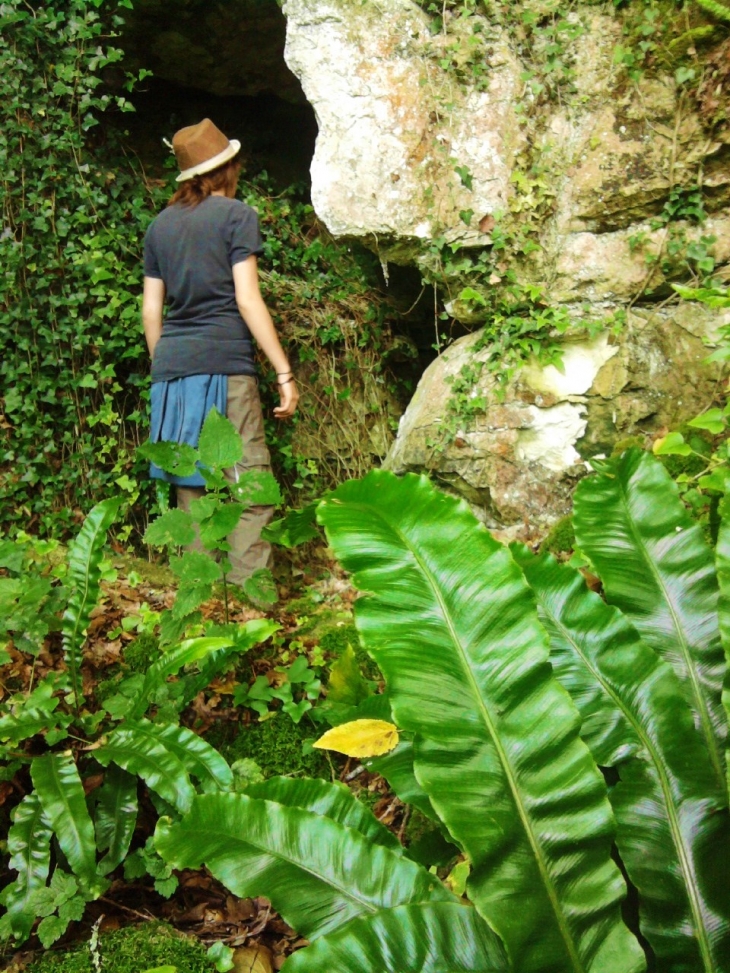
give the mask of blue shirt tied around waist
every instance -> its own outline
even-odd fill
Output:
[[[197,374],[168,381],[156,381],[151,388],[151,423],[150,440],[154,443],[162,441],[188,444],[197,448],[203,423],[210,410],[215,406],[222,415],[226,415],[228,384],[228,375]],[[200,471],[184,478],[167,473],[151,462],[149,476],[185,487],[205,487],[205,482]]]

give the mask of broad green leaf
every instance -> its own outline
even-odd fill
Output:
[[[185,767],[177,755],[170,750],[163,742],[133,723],[127,722],[111,733],[102,747],[95,751],[95,758],[105,767],[113,762],[125,770],[142,778],[149,788],[182,813],[187,811],[193,799],[194,791]]]
[[[675,431],[669,433],[655,442],[653,446],[653,451],[655,455],[677,455],[686,456],[691,455],[692,451],[691,447],[686,443],[682,434]]]
[[[181,668],[194,662],[200,662],[206,659],[211,653],[230,648],[234,644],[230,638],[199,638],[188,640],[173,648],[168,648],[158,660],[150,666],[146,673],[138,696],[130,708],[127,718],[134,720],[142,716],[146,711],[156,690],[171,676],[177,673]]]
[[[403,848],[396,836],[378,821],[372,813],[355,797],[350,789],[344,785],[317,779],[299,779],[284,777],[272,777],[264,781],[250,785],[246,792],[248,796],[272,801],[278,804],[300,808],[329,818],[347,827],[358,831],[374,844],[381,844],[402,856]]]
[[[198,450],[202,464],[209,468],[222,470],[232,467],[243,458],[243,446],[240,436],[231,422],[214,407],[208,414],[203,425],[198,445]]]
[[[83,890],[93,896],[99,894],[109,884],[97,873],[94,827],[88,811],[82,782],[71,754],[49,753],[34,759],[31,765],[31,775],[35,789],[48,821],[73,872],[83,884]]]
[[[17,716],[9,713],[0,718],[0,740],[14,744],[30,738],[62,722],[67,725],[71,721],[54,713],[55,706],[51,706],[48,710],[42,710],[31,707],[23,708]]]
[[[440,820],[426,792],[416,778],[414,768],[414,748],[411,734],[407,740],[402,735],[398,746],[388,754],[363,761],[367,768],[383,776],[401,801],[414,806],[430,819],[439,822]]]
[[[359,915],[374,915],[379,909],[412,902],[453,900],[435,876],[398,854],[334,820],[297,807],[285,806],[239,794],[197,795],[188,814],[179,822],[160,819],[154,840],[159,853],[175,868],[197,868],[204,864],[214,876],[239,897],[265,895],[285,920],[307,938],[315,939]]]
[[[621,779],[609,792],[618,823],[617,844],[632,883],[639,889],[642,931],[668,969],[719,970],[730,947],[730,909],[718,902],[718,890],[726,884],[722,876],[730,873],[730,830],[727,811],[717,798],[712,764],[693,726],[692,715],[674,671],[639,636],[622,614],[588,589],[580,573],[548,556],[534,557],[522,547],[513,550],[537,596],[541,617],[551,637],[551,661],[558,677],[578,704],[583,720],[582,734],[600,766],[617,767]]]
[[[173,508],[160,515],[148,527],[143,538],[146,543],[155,546],[164,546],[168,544],[183,546],[191,544],[195,538],[195,531],[190,514],[178,508]]]
[[[398,730],[392,723],[380,720],[362,719],[338,725],[326,732],[312,745],[316,748],[329,749],[357,758],[376,757],[392,751],[399,742]]]
[[[99,852],[108,852],[100,862],[98,867],[101,874],[110,874],[124,859],[129,849],[136,825],[138,808],[137,795],[137,777],[112,764],[107,770],[103,784],[97,792],[97,803],[95,817],[96,844]]]
[[[591,560],[604,585],[607,600],[619,608],[637,628],[644,641],[672,666],[679,678],[709,754],[721,792],[726,793],[724,747],[728,729],[720,695],[726,666],[717,620],[718,590],[712,552],[704,539],[701,527],[692,521],[679,498],[676,485],[660,463],[648,454],[633,448],[615,460],[604,462],[601,473],[582,480],[576,491],[574,521],[578,546]]]
[[[504,973],[511,969],[500,941],[475,910],[466,906],[450,902],[398,906],[367,917],[355,919],[304,949],[294,953],[284,964],[283,973],[323,973],[331,971],[345,973]]]
[[[316,524],[316,504],[312,504],[299,510],[295,510],[288,513],[282,518],[272,522],[262,530],[262,537],[271,543],[290,548],[296,547],[320,536]]]
[[[140,734],[147,733],[150,740],[156,739],[162,741],[169,751],[175,754],[191,776],[198,780],[204,792],[228,791],[233,788],[233,775],[228,764],[218,751],[190,729],[173,724],[151,723],[145,719],[133,724]]]
[[[18,872],[17,879],[3,890],[2,897],[13,932],[19,941],[24,941],[30,934],[36,918],[35,910],[31,906],[32,897],[37,890],[45,887],[50,867],[50,846],[52,831],[37,794],[33,793],[25,796],[14,811],[12,824],[7,834],[7,851],[10,857],[8,866]]]
[[[355,602],[355,616],[361,639],[386,677],[395,724],[414,735],[414,773],[449,832],[474,863],[468,894],[479,910],[504,941],[515,968],[550,973],[557,970],[619,973],[643,969],[643,953],[620,919],[620,903],[626,888],[610,855],[614,823],[604,784],[579,734],[579,716],[565,690],[556,682],[549,664],[547,638],[538,621],[534,599],[508,552],[478,523],[465,504],[438,492],[425,477],[398,477],[376,470],[362,480],[344,484],[320,505],[318,515],[333,549],[358,588],[369,593]]]
[[[721,697],[727,718],[730,723],[730,502],[727,495],[721,501],[719,510],[721,518],[718,534],[715,555],[718,582],[719,586],[718,611],[719,627],[727,664]],[[725,750],[728,789],[730,793],[730,749]]]
[[[184,443],[164,442],[152,443],[148,441],[138,447],[137,452],[141,457],[150,461],[164,471],[174,476],[185,477],[193,475],[197,469],[198,452],[191,445]]]
[[[100,589],[102,555],[107,531],[117,516],[122,500],[118,498],[103,500],[91,510],[78,534],[69,546],[67,558],[69,595],[67,606],[63,616],[62,626],[64,657],[72,676],[77,707],[81,689],[79,677],[83,645],[90,620],[90,615],[98,600]]]

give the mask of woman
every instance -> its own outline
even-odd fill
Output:
[[[143,309],[142,313],[145,336],[152,361],[152,439],[197,443],[205,415],[215,404],[240,431],[244,449],[243,461],[225,474],[233,482],[246,470],[270,470],[270,458],[264,439],[263,420],[256,379],[252,335],[276,371],[281,403],[272,411],[279,420],[290,418],[296,409],[299,396],[289,363],[259,290],[256,256],[262,251],[256,211],[234,198],[240,169],[238,140],[230,140],[208,119],[175,133],[172,144],[180,170],[177,180],[180,184],[165,210],[150,225],[145,240]],[[273,507],[251,507],[229,538],[232,583],[241,584],[257,569],[271,565],[271,547],[259,535],[272,516]],[[185,510],[205,492],[200,474],[184,479],[172,477],[153,467],[152,475],[177,483],[178,506]]]

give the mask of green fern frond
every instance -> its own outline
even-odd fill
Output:
[[[716,0],[696,0],[699,6],[715,17],[726,22],[730,22],[730,9]]]

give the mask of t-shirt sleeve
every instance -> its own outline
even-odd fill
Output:
[[[160,269],[152,238],[152,226],[150,226],[145,236],[144,247],[144,276],[153,278],[162,279],[162,275]]]
[[[229,226],[230,232],[229,254],[231,266],[243,261],[253,254],[260,254],[263,249],[262,238],[260,233],[258,217],[256,213],[251,207],[243,205],[236,208],[231,217]]]

